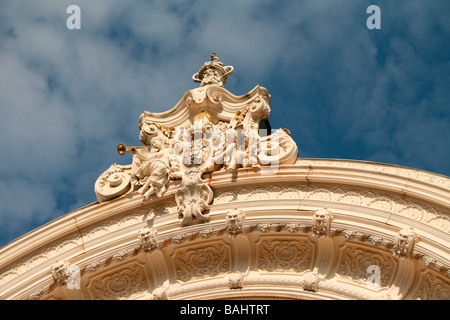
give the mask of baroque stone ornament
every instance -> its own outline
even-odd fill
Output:
[[[66,287],[69,289],[80,289],[80,268],[75,265],[71,265],[66,261],[60,261],[51,266],[51,270],[52,276],[55,283],[64,288]]]
[[[324,208],[318,210],[314,213],[312,227],[313,236],[322,237],[329,235],[330,230],[331,226],[331,222],[334,218],[334,217],[328,209]]]
[[[228,277],[228,284],[230,289],[241,289],[243,288],[244,280],[243,282],[244,277],[244,274],[238,271],[237,272],[231,273]]]
[[[153,290],[149,299],[150,300],[168,300],[169,298],[169,294],[170,284],[168,280],[166,280],[163,285],[159,286]]]
[[[223,86],[226,82],[228,76],[234,74],[234,67],[230,66],[224,66],[223,62],[219,62],[219,58],[218,58],[215,53],[211,53],[211,62],[206,62],[202,68],[197,73],[193,75],[194,82],[200,82],[202,86],[208,85],[212,85]]]
[[[259,168],[262,174],[276,174],[279,165],[292,164],[297,160],[298,150],[287,128],[270,131],[259,125],[268,119],[270,112],[270,95],[266,89],[258,86],[243,96],[235,96],[223,87],[228,77],[234,73],[234,68],[223,64],[216,55],[212,53],[210,61],[206,62],[193,77],[193,81],[201,83],[200,87],[186,92],[176,106],[164,113],[153,113],[145,110],[139,118],[140,140],[145,146],[127,147],[120,143],[118,150],[121,155],[128,151],[133,155],[131,166],[125,170],[123,166],[114,165],[98,178],[95,188],[98,201],[103,202],[119,197],[128,192],[141,194],[146,201],[153,197],[163,197],[171,184],[177,180],[174,196],[177,204],[182,226],[209,221],[208,210],[213,198],[213,191],[202,175],[216,171],[233,171],[240,168]]]
[[[189,250],[183,253],[178,253],[176,257],[176,265],[178,265],[176,272],[178,278],[182,281],[187,281],[192,278],[196,277],[213,276],[227,272],[230,266],[230,263],[228,251],[222,246],[218,248],[211,246],[202,248]]]
[[[182,218],[181,225],[187,225],[207,221],[209,217],[204,212],[208,210],[213,197],[213,190],[202,180],[200,171],[196,168],[192,168],[184,175],[179,188],[176,192],[175,199],[178,206],[178,211]]]
[[[97,180],[95,184],[95,190],[97,197],[98,202],[103,202],[114,198],[124,194],[130,189],[130,182],[131,178],[129,174],[125,173],[123,167],[116,164],[112,164],[109,169],[104,172]]]
[[[56,284],[59,284],[60,286],[64,286],[70,275],[68,271],[68,267],[69,267],[68,263],[64,261],[54,264],[51,268],[51,272],[54,280]]]
[[[309,267],[311,256],[311,247],[306,243],[302,243],[295,240],[274,240],[272,241],[263,241],[260,248],[259,267],[263,270],[272,271],[281,270],[285,271],[292,270],[298,272],[305,270]]]
[[[413,227],[409,227],[399,231],[397,235],[394,247],[394,256],[403,258],[404,259],[410,257],[413,251],[415,244],[419,239],[414,231]]]
[[[151,252],[156,251],[158,250],[157,233],[155,229],[151,229],[147,227],[145,227],[139,232],[138,236],[141,247],[146,252]]]
[[[240,210],[236,208],[233,210],[228,211],[226,218],[226,222],[227,228],[228,231],[230,236],[242,236],[243,234],[243,222],[245,218],[245,213],[241,210]]]
[[[132,294],[146,290],[149,287],[145,277],[144,272],[138,265],[125,268],[107,275],[100,279],[93,282],[91,287],[94,294],[95,298],[105,300],[114,300],[123,297],[131,296]]]

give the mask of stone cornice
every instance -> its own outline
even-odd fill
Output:
[[[298,159],[295,164],[279,166],[277,173],[263,175],[260,168],[244,168],[231,172],[214,172],[202,177],[215,192],[211,207],[209,222],[181,228],[174,199],[174,195],[178,187],[175,182],[170,184],[164,196],[145,200],[142,195],[130,193],[104,203],[94,203],[61,217],[25,235],[0,249],[0,296],[4,298],[24,298],[24,292],[33,297],[31,288],[38,287],[36,281],[46,288],[38,297],[48,293],[54,287],[49,270],[52,265],[61,259],[82,265],[84,274],[94,274],[114,261],[118,263],[142,254],[137,235],[139,230],[145,226],[150,226],[158,231],[156,240],[159,246],[165,250],[210,237],[217,238],[227,234],[226,217],[229,211],[237,207],[245,212],[243,227],[245,238],[251,235],[294,234],[311,237],[312,217],[317,210],[324,207],[330,209],[334,217],[328,235],[332,237],[344,237],[349,244],[355,241],[363,243],[385,252],[392,252],[398,231],[411,225],[420,238],[412,253],[414,257],[433,267],[437,272],[448,276],[449,253],[448,248],[450,227],[450,179],[444,176],[413,169],[361,161],[317,159]],[[340,283],[328,277],[317,286],[325,290],[337,287]],[[243,281],[267,281],[257,277]],[[139,271],[130,268],[130,273]],[[277,286],[277,281],[272,279],[273,284]]]
[[[258,96],[264,97],[270,103],[270,95],[267,89],[258,85],[249,92],[243,95],[237,96],[233,94],[223,87],[211,86],[207,86],[193,89],[186,92],[175,106],[169,110],[162,112],[155,112],[145,111],[140,117],[140,122],[147,121],[161,124],[166,127],[175,127],[186,126],[190,124],[195,116],[201,112],[206,111],[211,115],[215,123],[219,121],[224,121],[229,122],[242,107],[242,105],[250,102]]]

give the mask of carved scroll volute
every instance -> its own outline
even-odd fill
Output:
[[[151,140],[155,137],[159,137],[164,140],[169,140],[171,136],[172,128],[168,128],[158,123],[150,121],[146,119],[147,115],[147,112],[144,112],[139,119],[139,124],[140,134],[139,138],[141,142],[145,145],[150,146],[151,144]]]
[[[271,164],[294,164],[298,156],[298,148],[294,140],[291,138],[290,133],[287,129],[278,129],[272,134],[268,136],[260,138],[260,151],[258,155],[258,159],[260,164],[264,165]]]
[[[259,129],[259,122],[262,120],[268,119],[271,110],[269,102],[269,97],[265,97],[258,94],[258,97],[248,104],[248,116],[245,120],[245,127],[249,129]]]
[[[95,184],[95,192],[99,203],[109,200],[113,199],[122,195],[129,191],[130,187],[130,175],[124,172],[124,170],[122,166],[116,164],[112,164],[110,168],[100,175]]]

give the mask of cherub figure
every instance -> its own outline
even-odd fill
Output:
[[[166,191],[166,185],[170,179],[169,175],[170,171],[170,154],[169,143],[160,137],[153,137],[151,141],[152,148],[150,152],[144,153],[136,149],[131,150],[130,152],[135,158],[142,163],[142,164],[133,176],[138,180],[146,181],[145,182],[139,192],[148,200],[151,195],[156,194],[159,198]]]

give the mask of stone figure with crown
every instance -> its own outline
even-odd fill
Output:
[[[108,201],[128,193],[143,195],[143,202],[153,197],[162,197],[171,183],[177,181],[177,189],[174,195],[183,226],[208,221],[208,213],[213,197],[213,191],[201,176],[206,173],[217,171],[232,172],[241,168],[251,168],[265,174],[275,173],[279,165],[295,163],[298,155],[298,149],[288,130],[280,129],[269,132],[260,125],[267,121],[270,113],[270,96],[266,88],[257,86],[245,95],[235,96],[223,87],[228,77],[234,73],[234,68],[223,64],[216,55],[212,53],[210,61],[206,62],[193,77],[194,81],[200,83],[200,87],[187,91],[171,110],[161,113],[145,112],[139,117],[140,141],[145,145],[137,147],[127,147],[119,144],[118,151],[122,154],[128,151],[134,156],[129,167],[114,164],[96,180],[95,191],[99,202]]]

